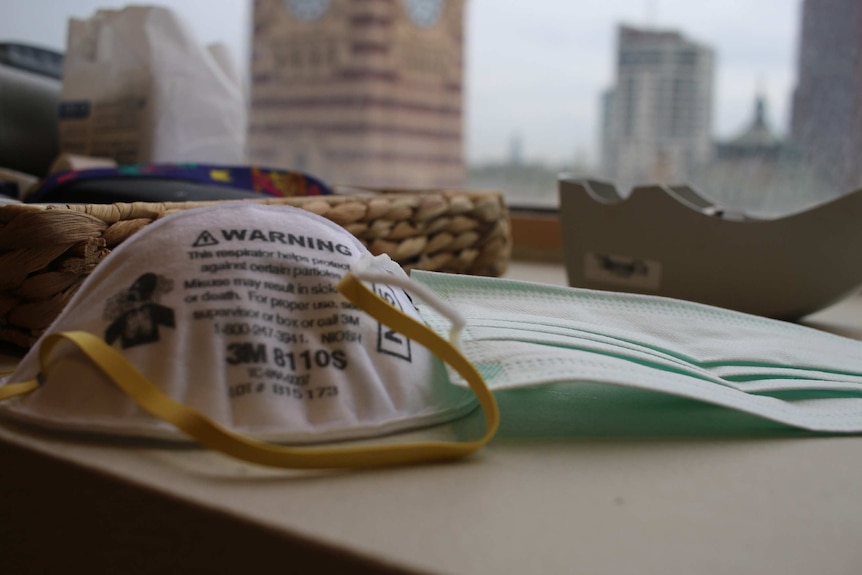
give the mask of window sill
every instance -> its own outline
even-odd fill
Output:
[[[512,259],[516,261],[534,261],[563,263],[562,242],[559,211],[549,210],[510,207],[510,221],[513,246],[512,251]]]

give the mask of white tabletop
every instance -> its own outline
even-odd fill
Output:
[[[652,438],[609,434],[603,437],[520,437],[503,434],[477,455],[455,463],[355,472],[295,472],[266,469],[239,463],[208,451],[74,441],[0,424],[0,444],[73,464],[85,473],[113,478],[133,495],[146,492],[211,512],[214,521],[262,526],[282,539],[324,548],[336,555],[358,557],[382,569],[444,573],[712,573],[855,574],[862,572],[862,503],[858,487],[862,473],[862,438],[762,436],[710,433]],[[854,297],[807,320],[811,325],[862,339],[862,298]],[[516,264],[509,276],[564,284],[562,267]],[[0,515],[0,533],[14,527],[15,517]],[[29,469],[4,467],[3,474],[27,475]],[[285,569],[295,561],[285,556]]]

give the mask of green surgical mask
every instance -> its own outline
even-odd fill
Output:
[[[467,323],[460,342],[463,353],[479,369],[491,389],[502,399],[505,392],[549,391],[573,397],[588,390],[589,397],[615,390],[607,396],[619,399],[621,390],[634,394],[684,398],[808,431],[862,433],[862,342],[793,324],[691,302],[660,297],[551,286],[526,282],[414,271],[411,278],[460,311]],[[420,316],[434,329],[445,334],[449,323],[430,307],[419,305]],[[570,403],[573,417],[581,404]],[[502,413],[505,428],[507,412]]]

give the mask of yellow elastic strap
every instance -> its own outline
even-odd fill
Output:
[[[2,401],[12,397],[28,393],[39,387],[39,383],[35,380],[24,382],[11,384],[0,387],[0,401]]]
[[[457,458],[477,451],[493,437],[499,425],[499,412],[495,399],[477,370],[452,344],[439,336],[424,324],[404,314],[368,289],[349,272],[336,287],[351,302],[382,323],[424,346],[454,368],[468,383],[478,398],[486,418],[486,432],[481,438],[471,441],[437,441],[390,445],[322,447],[292,447],[262,442],[234,432],[216,423],[198,411],[171,399],[147,379],[116,350],[94,335],[79,331],[51,334],[45,338],[39,351],[43,374],[49,367],[48,359],[54,347],[63,339],[72,342],[88,357],[121,389],[145,410],[154,416],[169,422],[203,445],[245,461],[269,466],[289,468],[327,468],[372,467],[433,461]],[[17,384],[17,393],[11,390],[6,396],[25,393],[37,386],[36,381]]]

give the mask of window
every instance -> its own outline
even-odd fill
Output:
[[[672,0],[610,0],[589,6],[564,0],[473,0],[376,2],[344,0],[224,0],[215,11],[207,0],[177,0],[166,3],[185,17],[203,42],[227,42],[255,102],[301,102],[305,110],[353,129],[371,122],[349,116],[357,110],[380,121],[376,143],[405,138],[385,153],[384,168],[392,168],[393,156],[409,163],[390,173],[414,173],[427,163],[428,185],[503,188],[512,206],[556,206],[556,176],[561,170],[607,180],[627,191],[673,150],[675,171],[662,170],[669,183],[690,183],[707,195],[734,208],[774,214],[796,210],[842,195],[862,185],[862,63],[862,4],[855,0],[772,0],[689,3]],[[122,0],[68,0],[59,11],[53,0],[29,0],[4,7],[0,38],[63,51],[69,17],[90,17],[97,7],[121,7]],[[274,87],[255,100],[254,80],[267,79],[303,85],[303,94],[289,97]],[[270,32],[280,39],[267,52],[252,44],[252,35]],[[269,57],[275,67],[292,69],[291,74],[255,68],[252,57]],[[763,163],[755,182],[739,178],[744,164]],[[280,13],[290,13],[303,33],[281,29]],[[267,161],[292,163],[294,154],[269,150]],[[312,105],[312,81],[326,92],[325,105]],[[342,157],[362,140],[345,137],[338,150]],[[349,93],[351,85],[362,93],[361,103]],[[369,154],[347,154],[367,163]],[[333,76],[341,81],[337,86],[324,83]],[[345,109],[325,108],[341,102]],[[325,35],[314,26],[329,26]]]

